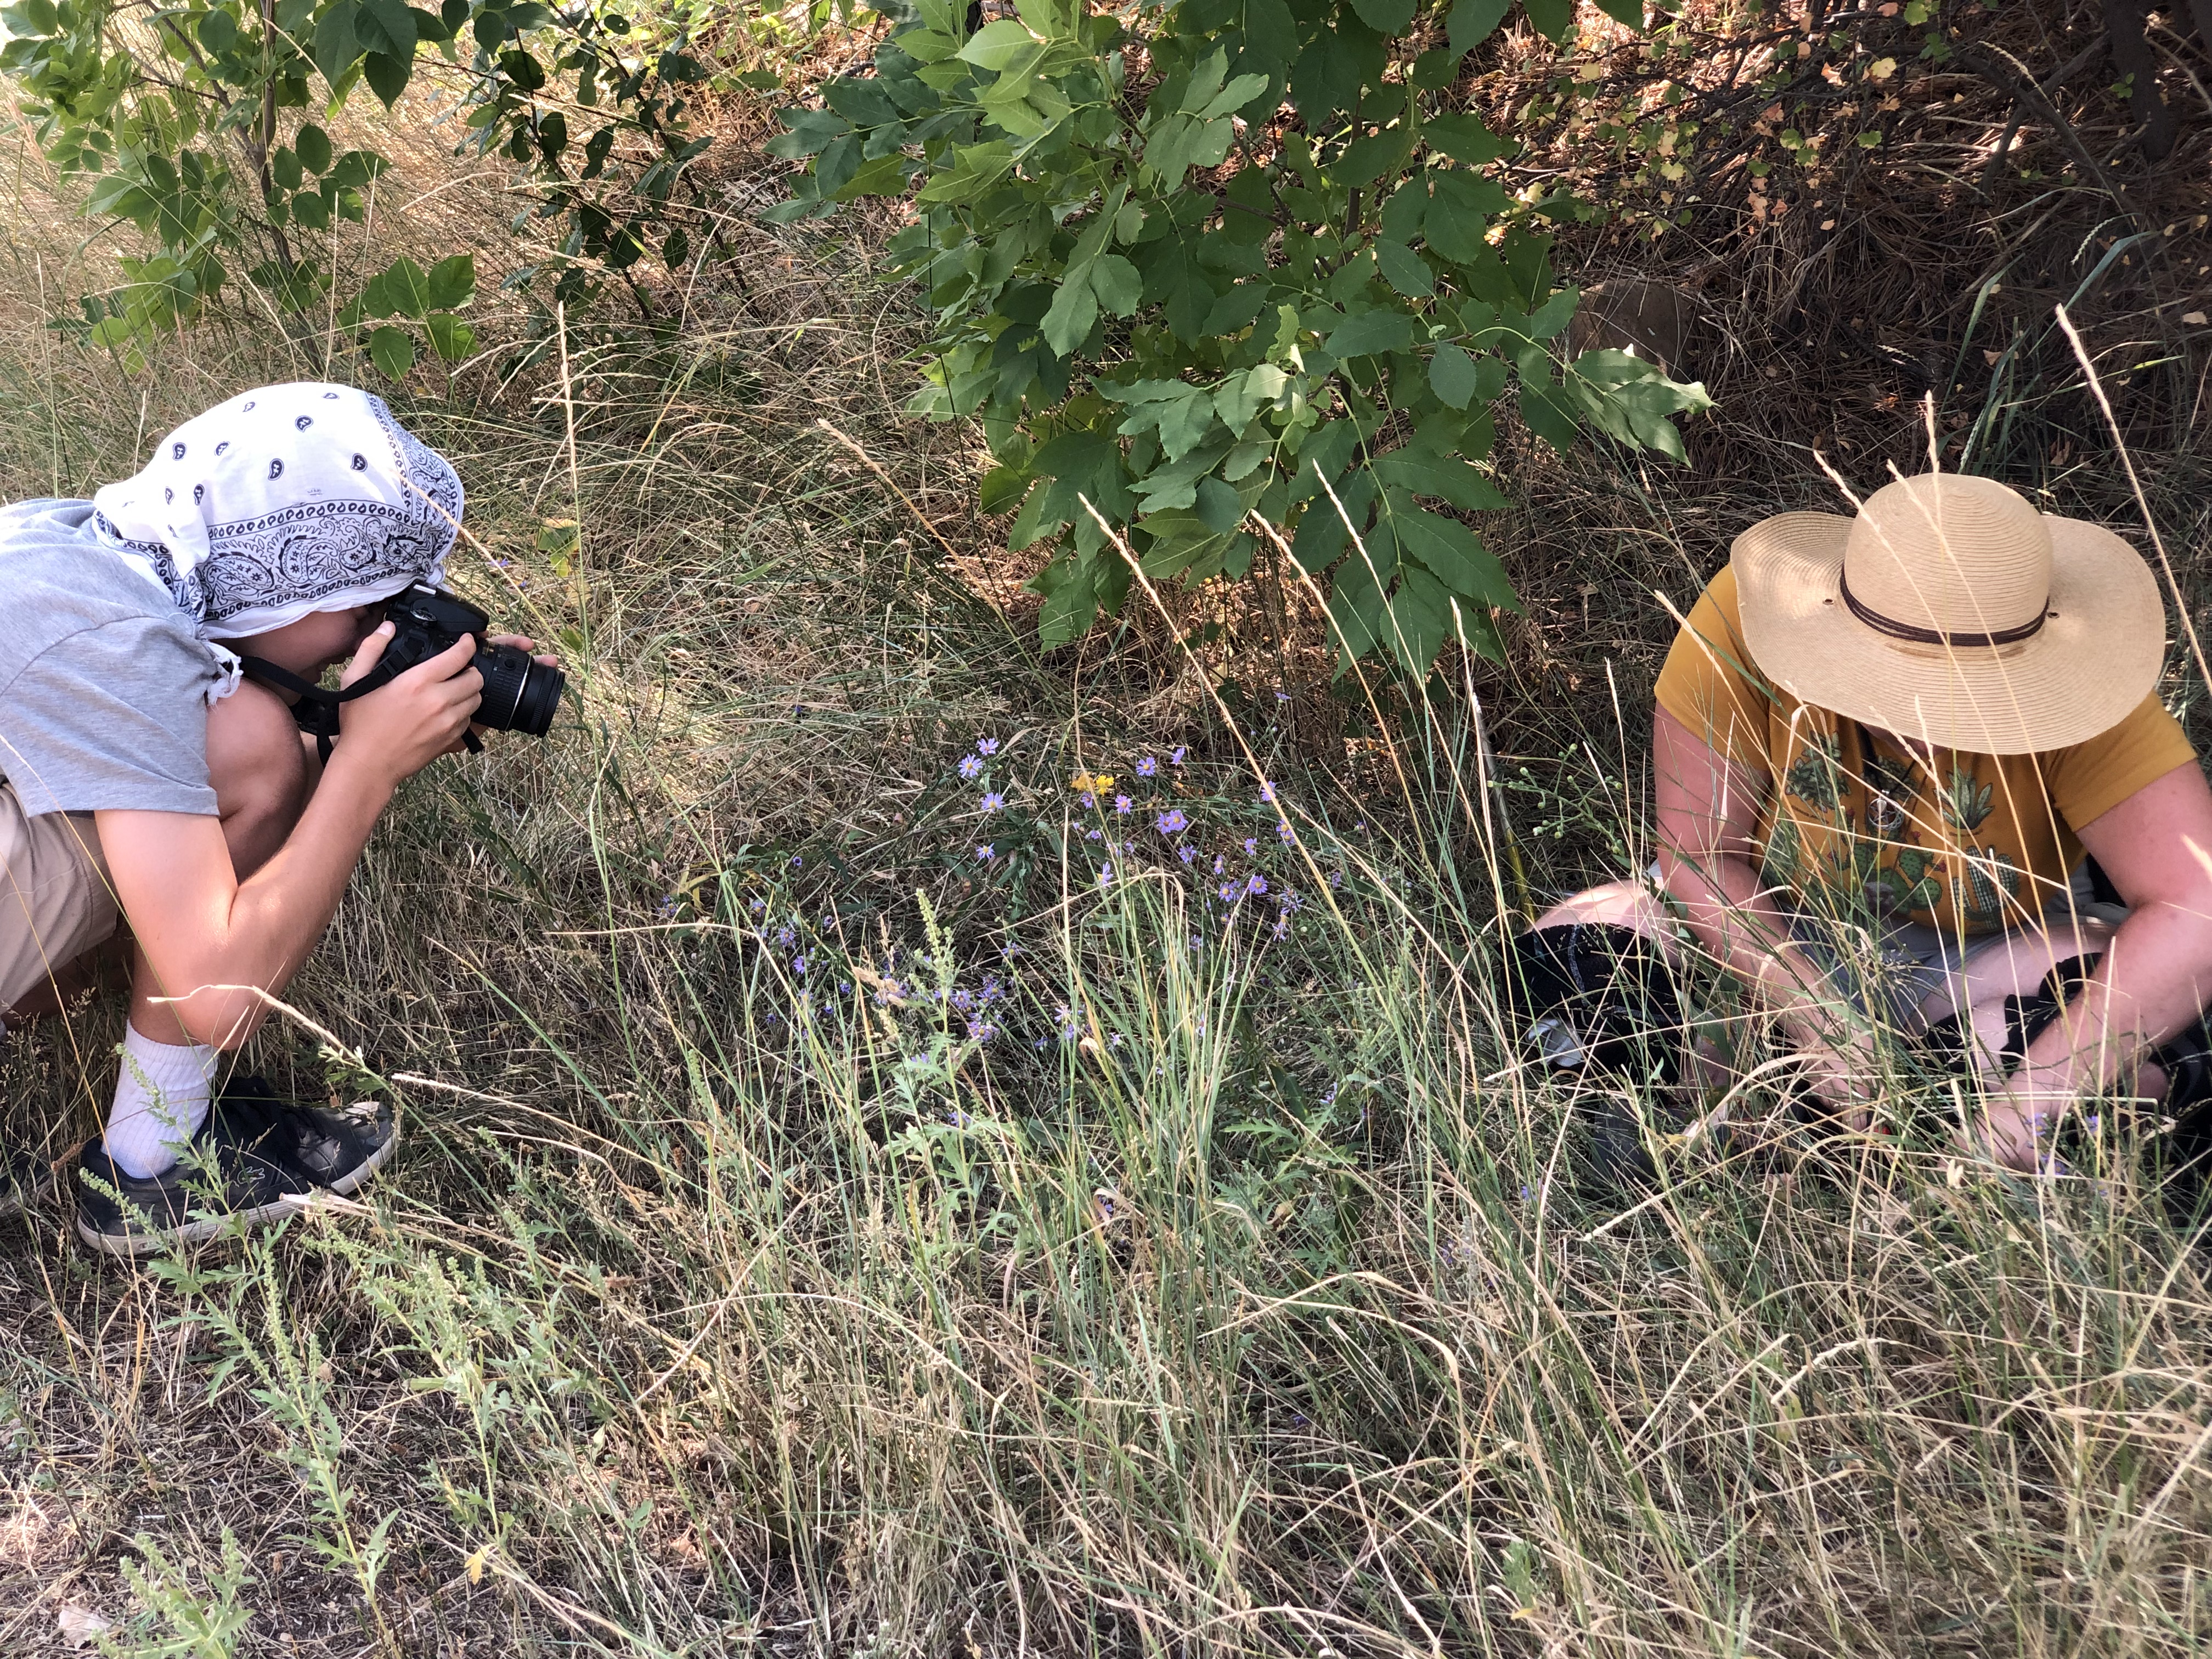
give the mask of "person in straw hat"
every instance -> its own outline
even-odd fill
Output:
[[[1682,625],[1655,689],[1656,880],[1610,884],[1558,904],[1516,943],[1514,965],[1536,1046],[1557,1066],[1607,1065],[1710,1084],[1726,1060],[1728,1021],[1705,1017],[1700,1042],[1685,1045],[1688,958],[1713,957],[1780,1028],[1814,1100],[1856,1124],[1876,1090],[1883,1030],[1918,1055],[1980,1078],[1985,1104],[1973,1138],[2014,1169],[2059,1168],[2049,1142],[2075,1103],[2111,1095],[2161,1099],[2170,1121],[2212,1101],[2203,1011],[2212,994],[2212,799],[2190,742],[2156,694],[2167,641],[2158,580],[2126,541],[2094,524],[2039,513],[2021,495],[1989,478],[1934,474],[1891,483],[1855,514],[1784,513],[1748,528]]]

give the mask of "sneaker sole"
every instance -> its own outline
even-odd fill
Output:
[[[288,1195],[272,1203],[155,1231],[109,1234],[88,1226],[80,1213],[75,1227],[81,1243],[95,1252],[116,1259],[134,1259],[175,1246],[190,1246],[208,1243],[235,1226],[257,1227],[297,1212],[302,1203],[312,1200],[311,1193]],[[380,1147],[353,1171],[323,1189],[342,1196],[351,1196],[391,1160],[400,1138],[396,1118],[390,1135]]]

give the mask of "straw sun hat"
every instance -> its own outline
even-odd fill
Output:
[[[1743,532],[1732,546],[1747,648],[1761,672],[1802,702],[1934,746],[1991,756],[2040,752],[2083,743],[2119,724],[2153,690],[2163,662],[2166,623],[2158,583],[2142,558],[2119,536],[2091,523],[2039,514],[2015,492],[1988,478],[1933,473],[1893,483],[1866,499],[1856,518],[1804,511],[1768,518]]]

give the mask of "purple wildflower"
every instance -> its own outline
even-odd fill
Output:
[[[1136,763],[1135,769],[1139,777],[1151,778],[1157,775],[1158,763],[1154,757],[1147,755],[1139,758]]]
[[[1279,841],[1285,845],[1291,844],[1294,839],[1294,836],[1291,824],[1286,820],[1279,822],[1277,828]]]
[[[1161,834],[1170,836],[1176,835],[1188,827],[1188,820],[1180,809],[1172,808],[1156,819],[1156,827]]]
[[[1217,890],[1218,896],[1224,902],[1234,902],[1241,896],[1243,890],[1241,884],[1234,879],[1222,883]]]
[[[1178,746],[1170,753],[1170,763],[1171,766],[1180,767],[1183,763],[1188,752],[1188,746]]]
[[[1199,855],[1198,848],[1187,842],[1178,846],[1177,854],[1182,861],[1187,865],[1194,863]]]
[[[1248,878],[1245,886],[1247,892],[1256,896],[1266,893],[1268,890],[1268,885],[1264,877],[1257,872],[1254,872]]]
[[[1101,889],[1110,888],[1115,878],[1114,867],[1109,862],[1102,866],[1098,872],[1097,882]]]
[[[1258,845],[1256,837],[1247,837],[1243,843],[1243,848],[1247,858],[1253,858],[1257,856]]]
[[[958,765],[959,775],[965,780],[971,781],[981,776],[985,769],[983,760],[975,755],[963,756]]]
[[[975,855],[979,860],[988,861],[995,858],[994,844],[986,843],[978,845],[975,848]]]
[[[983,757],[994,756],[998,752],[1000,746],[999,740],[994,738],[985,737],[979,739],[976,745],[976,753]]]
[[[1114,805],[1116,814],[1126,816],[1133,810],[1133,803],[1131,798],[1125,794],[1117,794],[1115,798]]]

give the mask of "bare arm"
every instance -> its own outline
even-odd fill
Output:
[[[375,822],[399,781],[454,744],[481,698],[480,678],[467,668],[475,644],[467,640],[345,707],[343,737],[290,835],[272,857],[242,884],[238,880],[219,818],[166,812],[102,810],[95,818],[119,900],[148,962],[169,996],[179,1023],[193,1040],[229,1048],[244,1042],[268,1011],[253,989],[212,989],[244,986],[274,994],[287,985],[331,920]],[[373,667],[389,636],[389,625],[372,635],[346,673],[349,683]]]
[[[1726,758],[1662,708],[1654,719],[1655,811],[1662,878],[1701,944],[1751,986],[1762,1005],[1776,1012],[1786,1033],[1800,1048],[1822,1057],[1814,1086],[1826,1097],[1840,1103],[1850,1097],[1849,1067],[1824,1063],[1840,1044],[1856,1045],[1823,999],[1826,975],[1790,937],[1789,921],[1756,870],[1753,839],[1771,781]]]
[[[2212,791],[2193,762],[2165,775],[2077,831],[2083,844],[2105,870],[2131,909],[2085,987],[2064,1013],[2035,1040],[1990,1116],[1999,1154],[2019,1168],[2033,1168],[2033,1121],[2035,1114],[2100,1092],[2131,1072],[2146,1052],[2189,1026],[2212,999]]]

